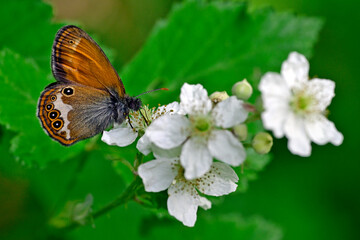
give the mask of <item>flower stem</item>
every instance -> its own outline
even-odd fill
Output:
[[[127,202],[135,197],[137,191],[141,186],[142,182],[140,178],[141,177],[136,177],[134,180],[126,189],[121,195],[112,202],[92,214],[92,215],[94,219],[100,216],[121,205],[127,203]]]
[[[254,122],[261,119],[261,114],[259,112],[255,112],[255,113],[249,116],[245,122],[245,124],[249,123]]]
[[[127,187],[123,193],[114,200],[108,204],[98,210],[92,214],[92,218],[94,219],[99,217],[107,213],[113,209],[126,203],[130,200],[134,198],[136,194],[138,189],[142,186],[142,182],[140,178],[141,177],[136,176],[136,177],[131,184]],[[62,233],[69,232],[75,229],[80,226],[81,226],[78,222],[73,222],[66,227],[59,229]]]

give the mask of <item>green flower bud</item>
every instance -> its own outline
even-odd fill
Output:
[[[242,141],[246,140],[248,134],[248,130],[247,125],[243,124],[240,124],[233,127],[235,135],[239,138],[240,141]]]
[[[249,99],[253,92],[252,86],[250,85],[246,79],[243,80],[234,84],[232,88],[232,94],[235,95],[238,99],[245,100]]]
[[[217,92],[219,91],[213,93],[209,96],[211,100],[214,104],[216,104],[228,98],[229,98],[229,96],[226,91],[220,92]]]
[[[264,154],[268,153],[271,149],[273,144],[273,139],[271,135],[269,133],[265,132],[261,132],[257,134],[256,134],[252,141],[252,145],[254,150],[258,153],[260,154]]]

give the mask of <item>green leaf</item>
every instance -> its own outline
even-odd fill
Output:
[[[282,239],[282,232],[279,227],[267,221],[260,217],[253,217],[245,219],[238,215],[226,214],[227,215],[215,216],[211,216],[199,217],[194,228],[189,228],[184,226],[180,226],[181,223],[174,223],[174,220],[170,222],[169,220],[160,220],[156,218],[149,218],[144,221],[142,229],[145,239],[169,239],[169,235],[173,239],[227,239],[232,240],[230,239],[263,240],[277,240]],[[182,234],[175,234],[179,232]]]
[[[22,0],[21,4],[17,1],[5,1],[0,8],[0,14],[1,18],[0,25],[1,30],[0,39],[0,47],[1,49],[5,47],[12,49],[28,59],[30,57],[35,59],[39,66],[49,68],[50,57],[53,40],[57,31],[62,26],[59,24],[54,24],[52,21],[53,14],[52,13],[52,8],[47,4],[39,0]]]
[[[55,159],[64,160],[75,155],[85,147],[83,143],[67,148],[62,146],[57,142],[51,140],[44,132],[36,115],[37,100],[44,87],[51,82],[51,77],[40,70],[38,66],[31,60],[27,60],[10,50],[6,49],[0,51],[0,122],[8,129],[18,133],[11,141],[11,150],[19,161],[20,159],[24,164],[31,165],[36,164],[42,167],[49,161]]]
[[[204,1],[187,1],[183,3],[175,5],[166,21],[162,21],[157,24],[145,45],[139,53],[123,70],[122,77],[128,92],[134,95],[158,87],[168,87],[169,91],[149,96],[143,96],[147,103],[156,98],[152,103],[168,102],[177,98],[181,85],[186,82],[203,84],[208,91],[230,90],[234,83],[246,77],[255,86],[261,75],[267,71],[279,70],[282,62],[291,51],[298,51],[309,57],[322,23],[319,19],[298,16],[288,13],[276,13],[269,9],[248,13],[245,3],[214,1],[208,3]]]

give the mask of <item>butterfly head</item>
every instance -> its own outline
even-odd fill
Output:
[[[138,111],[140,108],[142,104],[141,100],[139,98],[133,97],[127,97],[126,99],[127,105],[131,110]]]
[[[111,107],[112,105],[113,120],[118,123],[122,123],[128,115],[130,111],[130,110],[137,111],[139,110],[142,104],[142,103],[140,99],[135,97],[125,96],[124,98],[120,99],[116,98],[112,99],[112,102]]]

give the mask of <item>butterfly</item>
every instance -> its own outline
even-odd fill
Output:
[[[40,120],[42,126],[48,135],[55,140],[66,146],[72,145],[76,142],[93,136],[101,132],[113,123],[122,123],[128,116],[130,110],[138,111],[142,104],[140,99],[133,97],[127,95],[123,84],[120,78],[103,51],[95,41],[83,30],[75,26],[70,25],[61,28],[56,35],[52,49],[51,64],[52,72],[57,82],[49,84],[43,91],[40,96],[37,107],[37,115]]]

